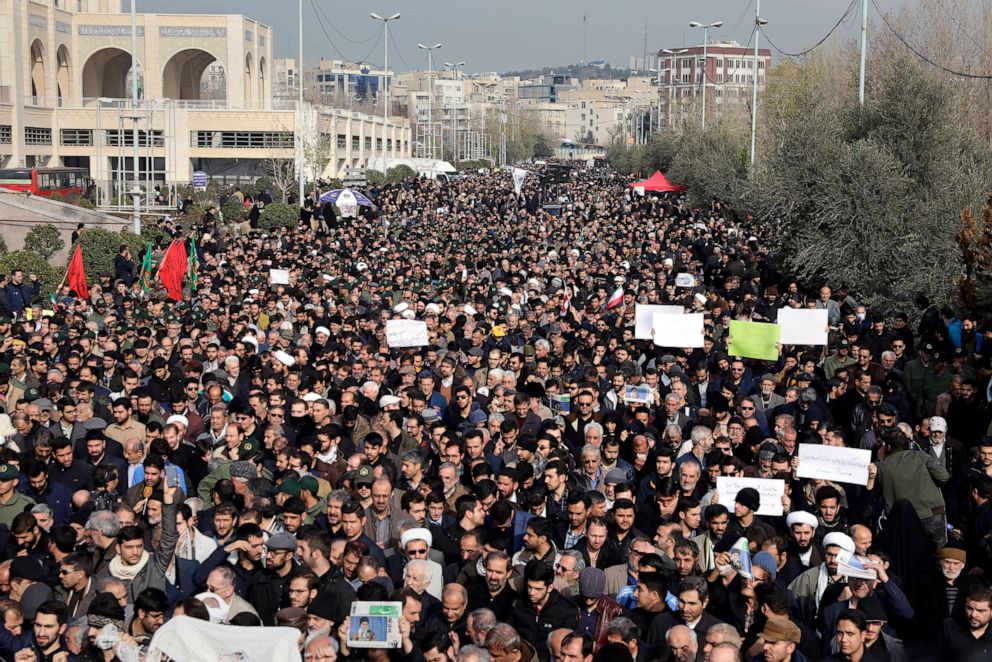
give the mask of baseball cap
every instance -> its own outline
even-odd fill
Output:
[[[17,480],[21,474],[15,464],[5,463],[0,465],[0,480]]]
[[[368,465],[362,465],[356,470],[354,478],[354,485],[365,484],[372,484],[375,479],[372,467]]]
[[[241,443],[238,450],[238,457],[242,460],[247,460],[250,458],[261,454],[261,450],[257,441],[249,438]]]

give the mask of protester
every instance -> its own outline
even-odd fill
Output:
[[[518,197],[506,172],[474,173],[449,182],[412,179],[367,190],[375,205],[348,219],[309,199],[295,227],[261,230],[270,191],[242,191],[250,233],[229,234],[214,214],[160,226],[167,238],[152,255],[162,275],[137,272],[136,257],[122,247],[112,273],[90,273],[90,299],[64,285],[40,308],[38,279],[16,269],[5,287],[14,317],[0,319],[0,403],[10,423],[0,457],[0,652],[4,659],[138,660],[148,649],[188,656],[209,640],[222,660],[247,643],[315,660],[557,662],[756,659],[772,661],[983,659],[989,655],[992,560],[991,321],[934,313],[915,332],[902,310],[868,309],[840,283],[797,281],[775,259],[773,233],[717,203],[694,210],[683,196],[641,197],[610,169],[552,164],[532,166]],[[825,311],[830,327],[825,346],[774,345],[775,360],[731,354],[730,323],[775,321],[782,307]],[[395,650],[348,645],[354,601],[400,602]],[[660,347],[644,330],[644,305],[670,306],[702,315],[701,347]],[[958,348],[951,339],[961,324],[975,333]],[[816,450],[835,452],[833,464],[806,459]],[[166,253],[182,248],[188,257],[178,267]],[[168,293],[162,281],[179,279],[184,289]],[[256,634],[239,643],[234,624]],[[367,643],[376,636],[371,620],[361,632]]]

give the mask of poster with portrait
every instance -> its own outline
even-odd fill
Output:
[[[402,602],[373,602],[355,601],[351,607],[349,632],[347,646],[351,648],[399,648],[401,644],[401,636],[399,628],[399,621],[402,611]]]

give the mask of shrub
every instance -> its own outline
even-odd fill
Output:
[[[48,260],[65,246],[65,242],[62,238],[58,229],[53,224],[44,224],[33,227],[28,233],[25,238],[25,249],[35,253],[45,260]]]
[[[37,300],[46,300],[55,291],[62,279],[65,271],[54,268],[43,258],[38,254],[32,251],[21,250],[3,254],[0,258],[0,273],[9,274],[15,269],[21,269],[24,273],[26,282],[30,273],[36,274],[41,282],[41,288]],[[87,281],[91,283],[95,280],[87,270]]]
[[[232,197],[226,202],[224,204],[221,209],[225,223],[239,223],[244,220],[246,213],[241,203],[239,203],[237,199]]]
[[[122,244],[127,244],[131,249],[133,257],[141,254],[142,244],[142,238],[127,231],[119,233],[112,232],[102,228],[90,228],[82,233],[79,243],[82,249],[84,265],[88,279],[95,279],[102,274],[106,274],[112,278],[115,272],[113,261]]]
[[[9,251],[4,237],[0,233],[0,256],[7,254]]]
[[[399,182],[409,178],[416,178],[417,174],[415,170],[409,166],[402,164],[389,169],[386,176],[387,181],[392,182]]]
[[[380,186],[386,181],[386,177],[381,171],[370,169],[366,170],[366,180],[369,185]]]
[[[262,229],[269,231],[275,230],[281,228],[288,228],[295,227],[299,220],[299,211],[296,206],[282,203],[273,203],[266,206],[259,220]]]

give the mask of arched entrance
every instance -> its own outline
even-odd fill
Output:
[[[250,104],[253,98],[253,74],[252,76],[253,63],[251,54],[250,53],[245,56],[244,87],[244,96],[246,104]]]
[[[262,100],[268,98],[268,92],[266,88],[267,82],[267,64],[266,60],[263,56],[259,61],[259,66],[258,70],[259,74],[259,95]]]
[[[131,53],[118,48],[109,47],[96,51],[88,57],[83,67],[82,80],[82,97],[87,98],[102,97],[116,99],[131,98]],[[144,96],[144,83],[141,67],[139,63],[138,72],[139,98]]]
[[[71,76],[68,49],[63,45],[58,47],[57,56],[57,60],[58,68],[56,81],[57,83],[57,96],[61,106],[62,101],[70,96],[70,84]]]
[[[35,40],[31,45],[31,94],[34,99],[46,96],[47,88],[47,83],[45,67],[45,57],[44,46],[40,40]]]
[[[163,97],[179,100],[200,100],[206,96],[204,90],[209,89],[211,85],[209,79],[204,86],[203,77],[209,68],[223,70],[219,62],[214,68],[210,65],[219,59],[212,54],[202,49],[187,49],[177,53],[171,57],[165,65],[162,76],[163,84]],[[226,99],[226,83],[221,97]],[[210,98],[217,98],[217,94],[210,93]],[[220,78],[219,71],[217,76],[211,75],[211,78]]]

